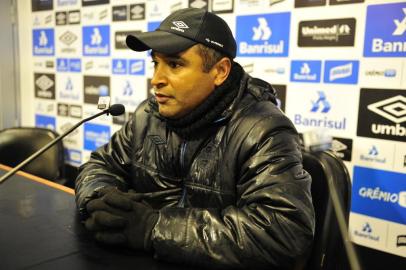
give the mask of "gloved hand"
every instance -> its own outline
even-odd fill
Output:
[[[85,223],[86,228],[94,233],[95,239],[101,242],[109,244],[125,244],[134,249],[138,249],[151,250],[151,236],[152,230],[158,219],[158,212],[142,203],[136,201],[142,199],[142,194],[130,193],[122,192],[114,188],[106,188],[99,191],[100,198],[92,200],[86,206],[88,212],[90,216]]]

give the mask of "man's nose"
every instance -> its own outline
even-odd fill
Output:
[[[155,67],[153,78],[152,76],[151,82],[152,86],[156,89],[159,89],[163,87],[167,84],[167,80],[165,74],[165,73],[162,69],[162,68],[157,67],[156,69]]]

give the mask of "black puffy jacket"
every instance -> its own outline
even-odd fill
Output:
[[[201,134],[197,139],[185,140],[166,128],[165,122],[155,116],[147,101],[139,106],[130,121],[113,135],[110,142],[92,153],[89,162],[83,165],[76,182],[76,201],[81,212],[95,189],[101,186],[114,185],[124,190],[131,189],[148,195],[146,201],[159,212],[159,218],[151,237],[156,258],[164,260],[213,267],[245,267],[275,269],[280,268],[291,268],[310,250],[314,231],[314,213],[310,191],[311,177],[303,170],[297,132],[289,119],[276,107],[273,89],[268,83],[244,74],[237,97],[214,127]]]

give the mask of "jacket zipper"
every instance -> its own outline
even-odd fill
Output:
[[[182,176],[182,194],[178,204],[178,207],[180,207],[184,208],[185,204],[186,195],[185,179],[185,175],[187,175],[182,173],[185,171],[185,155],[186,151],[187,141],[183,141],[181,146],[180,153],[180,164]]]

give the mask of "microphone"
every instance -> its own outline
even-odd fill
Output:
[[[93,119],[105,114],[114,116],[118,116],[124,113],[125,109],[124,105],[120,104],[112,104],[109,108],[102,111],[94,115],[89,117],[82,120],[65,132],[53,140],[37,151],[30,156],[18,165],[4,175],[0,179],[0,184],[4,183],[5,181],[23,167],[35,159],[51,147],[68,135],[74,130],[82,124]]]

